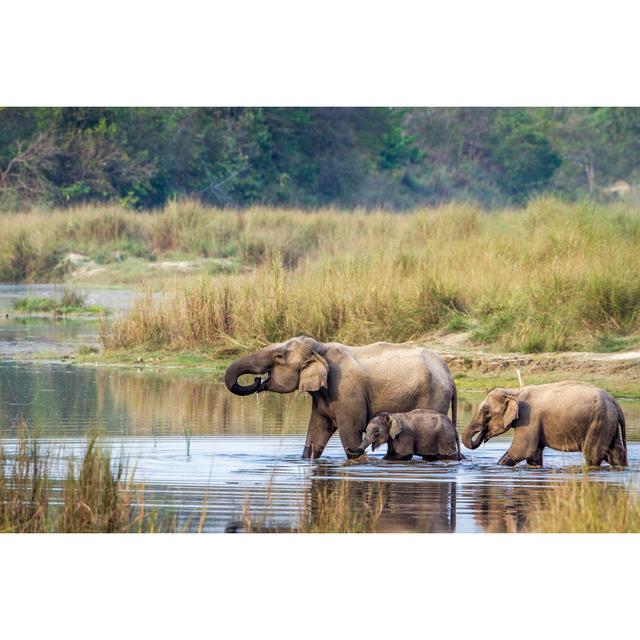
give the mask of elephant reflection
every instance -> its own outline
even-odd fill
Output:
[[[461,490],[460,500],[470,505],[476,524],[484,531],[490,533],[512,533],[523,531],[528,523],[528,515],[533,507],[538,503],[544,490],[544,486],[524,486],[520,484],[484,484],[478,485],[472,485]]]
[[[456,528],[456,482],[450,480],[439,482],[395,482],[387,480],[373,481],[358,481],[356,474],[345,474],[343,470],[333,467],[322,469],[316,466],[312,470],[309,511],[312,519],[316,516],[323,496],[332,491],[343,492],[345,499],[352,508],[364,505],[375,506],[375,499],[379,494],[381,499],[381,508],[374,529],[379,532],[422,532],[431,533],[454,532]]]

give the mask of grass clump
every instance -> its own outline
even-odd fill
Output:
[[[65,289],[59,299],[35,296],[22,298],[16,301],[13,307],[15,311],[31,314],[34,313],[51,313],[55,315],[86,314],[105,314],[106,312],[102,307],[93,305],[87,305],[85,296],[67,289]]]
[[[55,478],[53,466],[53,456],[50,449],[42,449],[36,440],[20,438],[15,451],[10,454],[4,449],[0,449],[0,531],[26,533],[97,533],[175,531],[175,518],[161,519],[157,511],[146,511],[144,505],[144,488],[134,484],[123,463],[113,464],[110,454],[98,446],[96,439],[90,440],[80,464],[69,461],[66,476],[61,481]]]
[[[528,518],[528,531],[546,533],[640,533],[640,498],[631,488],[595,481],[586,471],[581,476],[560,484],[543,495],[539,504],[533,508]]]
[[[228,530],[250,533],[372,533],[377,531],[386,499],[386,492],[381,484],[365,487],[351,482],[343,481],[334,483],[315,483],[305,491],[301,507],[298,523],[290,527],[278,527],[269,525],[272,496],[270,483],[265,508],[259,513],[252,509],[249,498],[244,502],[242,522],[232,525]]]
[[[319,486],[314,486],[305,496],[305,508],[297,531],[305,533],[372,533],[377,531],[385,502],[386,495],[384,490],[379,484],[372,487],[354,487],[354,483],[343,481],[332,486],[324,483]]]

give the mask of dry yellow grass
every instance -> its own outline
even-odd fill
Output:
[[[243,214],[246,232],[260,236],[259,229],[268,229],[274,238],[280,225],[281,242],[273,242],[254,269],[243,274],[214,276],[187,283],[165,304],[156,306],[145,300],[125,319],[115,323],[103,341],[109,350],[134,347],[186,349],[204,347],[225,355],[299,334],[352,343],[365,343],[378,340],[400,341],[417,339],[438,329],[469,330],[477,343],[490,343],[504,350],[551,351],[610,345],[611,337],[638,334],[640,322],[640,211],[586,204],[570,205],[546,198],[522,210],[485,213],[471,206],[453,205],[406,214],[256,211]],[[314,228],[312,248],[294,263],[281,251],[288,230]]]
[[[113,206],[3,217],[4,233],[0,243],[0,273],[22,268],[29,278],[50,268],[55,256],[71,248],[89,253],[119,248],[132,255],[155,257],[173,254],[230,259],[236,271],[181,281],[171,300],[155,306],[145,299],[123,320],[117,321],[104,335],[104,346],[111,350],[136,348],[207,349],[218,354],[230,354],[305,332],[322,340],[362,343],[378,340],[400,341],[419,338],[439,329],[469,330],[476,343],[493,344],[503,350],[537,351],[619,347],[616,341],[640,333],[640,209],[624,205],[570,204],[551,198],[536,200],[523,209],[485,212],[470,204],[453,204],[405,213],[323,210],[309,212],[258,207],[242,211],[208,209],[192,201],[174,202],[158,213],[132,213]]]
[[[16,450],[10,455],[0,448],[0,532],[39,533],[98,533],[176,531],[175,517],[169,516],[162,518],[157,510],[145,510],[144,487],[134,484],[122,462],[113,468],[110,454],[99,447],[94,438],[89,441],[86,451],[77,466],[71,459],[64,480],[57,480],[52,471],[53,462],[56,457],[47,446],[42,446],[35,440],[20,438]]]
[[[529,514],[527,530],[533,532],[550,533],[640,533],[640,500],[634,488],[608,484],[590,478],[586,470],[582,475],[559,485],[545,493],[541,501]]]
[[[271,483],[268,489],[265,505],[260,514],[253,508],[249,495],[243,505],[242,530],[248,533],[276,533],[280,532],[315,533],[372,533],[377,532],[387,493],[382,486],[364,487],[345,480],[334,483],[315,483],[304,492],[300,507],[300,513],[297,523],[290,527],[276,527],[271,524]]]

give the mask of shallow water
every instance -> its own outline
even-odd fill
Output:
[[[132,291],[117,289],[78,287],[69,287],[57,284],[26,284],[22,285],[0,284],[0,311],[10,311],[17,300],[27,297],[59,298],[65,289],[69,288],[85,297],[86,305],[103,307],[112,311],[124,311],[131,307],[135,298],[141,294]]]
[[[26,297],[60,298],[64,289],[63,285],[45,284],[17,285],[0,284],[0,358],[20,357],[25,358],[48,354],[57,357],[75,352],[81,345],[98,348],[99,344],[98,321],[94,319],[80,317],[68,319],[45,317],[23,317],[14,315],[13,306],[17,300]],[[140,294],[131,291],[110,289],[93,289],[74,286],[72,290],[83,295],[87,304],[102,307],[115,314],[125,311],[131,307],[134,301]]]
[[[7,449],[13,449],[20,424],[28,424],[29,432],[68,454],[80,454],[90,433],[99,432],[116,457],[123,457],[135,466],[136,479],[142,480],[156,505],[177,511],[182,522],[196,523],[205,505],[205,531],[237,529],[245,504],[249,504],[252,517],[267,529],[289,527],[298,523],[306,492],[324,483],[352,482],[356,499],[379,484],[386,494],[380,525],[384,531],[468,532],[517,530],[524,525],[527,506],[546,489],[570,476],[582,462],[581,455],[545,450],[545,468],[533,469],[523,465],[513,468],[496,467],[496,462],[509,445],[511,436],[496,439],[473,452],[463,450],[468,459],[461,462],[384,462],[380,451],[362,463],[346,462],[338,437],[334,435],[320,461],[303,461],[301,456],[311,400],[301,394],[279,395],[267,393],[240,398],[229,393],[222,383],[207,379],[183,379],[173,374],[6,360],[0,363],[0,433]],[[630,484],[640,468],[640,402],[621,402],[627,418],[630,468],[621,472],[604,466],[593,476],[606,481]],[[464,425],[482,394],[460,394],[459,424]]]

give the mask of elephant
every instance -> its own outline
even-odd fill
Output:
[[[581,451],[588,466],[599,466],[604,460],[613,466],[627,466],[626,429],[624,414],[618,403],[605,391],[591,384],[577,381],[565,381],[555,383],[525,386],[519,389],[493,388],[477,408],[473,417],[463,434],[463,444],[470,449],[476,449],[481,443],[501,434],[514,427],[514,437],[510,447],[497,464],[512,466],[524,460],[532,466],[543,466],[543,448],[548,447],[561,451]]]
[[[402,412],[420,408],[447,413],[451,404],[452,418],[455,425],[457,410],[457,393],[453,379],[444,360],[437,354],[413,345],[380,342],[364,346],[349,346],[338,343],[324,343],[307,336],[298,336],[281,343],[271,344],[230,364],[225,373],[225,384],[232,393],[243,396],[268,390],[279,393],[289,393],[297,390],[309,393],[312,398],[312,409],[302,458],[314,459],[320,457],[330,437],[337,429],[347,458],[357,458],[363,432],[370,418],[381,411]],[[248,385],[239,385],[238,378],[245,374],[258,374],[253,383]]]
[[[461,460],[458,434],[453,424],[446,415],[431,410],[417,409],[406,413],[395,413],[381,412],[368,423],[359,449],[363,453],[370,444],[373,450],[387,442],[386,460],[409,460],[415,455],[420,455],[425,460]]]

